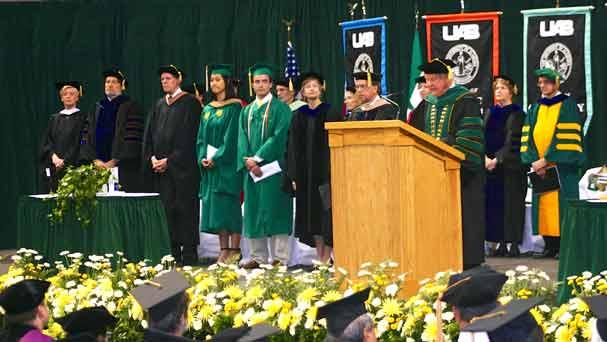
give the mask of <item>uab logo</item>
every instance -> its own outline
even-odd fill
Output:
[[[573,20],[550,20],[546,21],[540,21],[540,37],[570,36],[574,35],[574,24]]]
[[[469,40],[475,40],[480,38],[480,32],[478,24],[462,24],[460,25],[446,25],[442,27],[442,32],[443,40],[448,41]]]
[[[374,33],[375,32],[372,31],[368,32],[363,32],[353,33],[352,36],[352,42],[353,48],[357,48],[372,47],[374,46]]]

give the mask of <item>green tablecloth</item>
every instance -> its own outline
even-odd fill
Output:
[[[52,200],[44,200],[27,196],[22,196],[18,204],[17,231],[17,248],[30,248],[38,251],[51,260],[58,258],[61,251],[68,250],[72,252],[80,252],[86,255],[94,254],[98,255],[122,251],[129,260],[138,261],[148,259],[155,263],[159,262],[163,255],[170,254],[170,239],[164,209],[158,196],[138,197],[98,197],[98,202],[92,224],[87,227],[82,227],[73,215],[66,215],[63,223],[53,225],[49,222],[48,215],[53,204]]]
[[[570,200],[564,213],[561,229],[561,246],[560,250],[558,280],[563,282],[559,289],[558,298],[559,304],[567,301],[570,297],[571,288],[566,284],[568,276],[579,275],[586,270],[596,274],[607,269],[607,203],[593,203],[576,200]]]

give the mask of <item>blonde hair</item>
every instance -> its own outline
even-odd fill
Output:
[[[498,84],[502,84],[506,86],[509,90],[512,96],[513,97],[517,95],[518,95],[518,87],[514,84],[508,80],[499,77],[495,79],[494,80],[492,84],[492,89],[494,93]]]

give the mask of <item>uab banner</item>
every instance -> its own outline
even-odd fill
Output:
[[[465,86],[478,94],[482,99],[483,106],[487,107],[493,102],[492,85],[492,77],[499,74],[499,16],[502,12],[480,12],[476,13],[450,14],[446,15],[430,15],[426,16],[427,53],[428,59],[441,58],[452,60],[456,65],[453,69],[454,78],[456,83]]]
[[[525,108],[537,101],[540,95],[536,78],[533,73],[535,69],[547,67],[557,70],[562,76],[561,83],[561,92],[572,96],[575,100],[581,115],[585,118],[584,127],[584,133],[587,132],[593,113],[591,71],[591,48],[590,44],[591,32],[591,6],[577,7],[525,10],[520,12],[524,15],[524,33],[523,46],[524,76],[523,91]]]
[[[380,73],[382,77],[380,90],[382,94],[387,94],[386,63],[386,17],[377,17],[379,18],[364,19],[339,23],[342,29],[342,38],[345,58],[346,82],[352,82],[353,73],[361,71],[369,71],[375,73]]]

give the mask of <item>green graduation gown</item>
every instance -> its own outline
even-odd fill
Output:
[[[259,106],[256,99],[241,111],[239,123],[238,152],[237,162],[239,171],[244,171],[243,181],[245,197],[244,208],[244,230],[243,235],[248,238],[261,238],[283,234],[290,234],[292,227],[292,197],[281,189],[282,172],[255,183],[246,168],[244,158],[256,156],[264,160],[259,166],[278,161],[284,173],[287,138],[290,125],[292,112],[288,106],[277,99],[273,97],[269,101]]]
[[[209,233],[217,233],[223,230],[233,233],[241,233],[242,227],[242,219],[239,196],[241,188],[242,175],[237,170],[237,157],[238,125],[241,108],[240,99],[232,99],[222,102],[214,101],[203,108],[197,139],[197,159],[201,174],[201,179],[199,191],[199,197],[202,201],[202,211],[200,225],[201,231]],[[207,159],[207,148],[208,144],[218,149],[212,159],[214,164],[213,168],[203,168],[201,163],[202,159]]]
[[[558,195],[559,201],[559,215],[561,219],[565,208],[566,199],[578,199],[578,183],[580,176],[580,167],[585,159],[583,148],[581,119],[573,98],[560,94],[550,99],[542,98],[536,103],[532,105],[527,115],[522,129],[521,148],[521,159],[523,163],[530,164],[537,161],[539,157],[533,133],[536,128],[539,110],[543,106],[551,107],[561,103],[552,139],[544,157],[548,162],[557,166],[561,188]],[[538,224],[539,195],[534,194],[532,198],[532,220],[534,234],[541,233]],[[554,236],[559,236],[552,233],[545,235]]]
[[[465,87],[455,85],[439,98],[430,95],[425,99],[425,111],[417,110],[412,114],[410,122],[414,127],[425,132],[463,152],[465,157],[461,164],[460,174],[461,192],[462,220],[463,258],[464,267],[470,267],[484,262],[485,210],[485,197],[484,188],[485,182],[484,159],[484,140],[483,123],[478,102]]]

